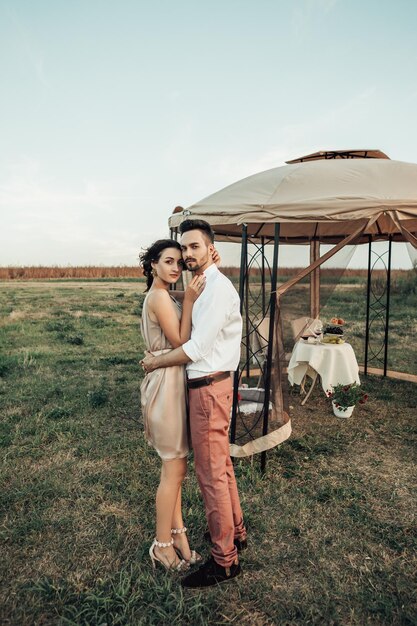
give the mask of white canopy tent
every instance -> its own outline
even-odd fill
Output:
[[[404,233],[404,229],[415,238],[417,234],[417,164],[377,158],[354,158],[350,159],[326,159],[290,164],[259,173],[236,182],[171,216],[169,222],[170,228],[175,228],[187,217],[207,220],[215,229],[218,240],[241,241],[241,224],[248,224],[248,234],[258,237],[273,235],[274,223],[280,223],[280,242],[285,243],[307,243],[315,238],[324,243],[336,243],[355,231],[360,223],[369,222],[361,236],[361,242],[367,242],[369,234],[374,240],[386,239],[391,236],[393,241],[409,240]]]
[[[283,359],[276,319],[280,319],[280,297],[303,278],[310,275],[311,308],[312,318],[319,314],[319,268],[328,259],[346,245],[387,240],[391,249],[391,241],[406,241],[417,249],[417,164],[391,160],[379,150],[352,150],[314,153],[290,162],[286,165],[262,172],[238,181],[186,208],[177,207],[168,221],[173,234],[184,219],[203,219],[210,223],[215,231],[217,240],[241,243],[240,297],[246,309],[247,336],[243,339],[247,352],[246,363],[236,375],[231,435],[232,447],[236,456],[243,456],[263,451],[261,465],[265,466],[265,450],[285,440],[291,432],[289,417],[285,410],[281,387]],[[270,274],[269,307],[264,313],[269,319],[268,350],[263,375],[265,392],[263,400],[263,427],[261,437],[258,431],[251,441],[240,447],[235,444],[237,403],[237,389],[245,366],[249,372],[249,333],[257,329],[249,330],[248,291],[249,276],[248,243],[255,244],[263,255],[264,245],[274,245],[274,258]],[[310,265],[277,289],[278,245],[282,244],[310,244]],[[386,316],[384,374],[386,374],[389,300],[389,295]],[[369,300],[370,268],[368,268],[368,291],[366,341],[369,342]],[[320,247],[322,243],[335,245],[320,258]],[[271,428],[267,422],[271,420],[270,399],[273,406]],[[250,428],[244,423],[245,432],[250,435]],[[389,260],[388,279],[389,284],[390,266]]]

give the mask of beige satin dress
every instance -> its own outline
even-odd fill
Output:
[[[149,444],[153,446],[163,460],[170,460],[187,456],[189,449],[189,439],[187,419],[186,394],[186,373],[183,365],[157,369],[150,373],[146,374],[140,388],[141,394],[141,405],[144,422],[145,437]],[[147,308],[147,296],[143,304],[141,324],[142,334],[147,350],[153,354],[157,355],[169,352],[172,348],[158,323],[150,319]],[[173,305],[173,313],[181,317],[181,305],[172,297]]]

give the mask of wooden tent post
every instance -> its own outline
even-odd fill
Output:
[[[310,277],[310,316],[314,319],[318,317],[320,312],[320,269],[319,267],[311,272]],[[310,242],[310,264],[316,261],[320,256],[320,240],[314,240]]]
[[[385,315],[384,352],[384,376],[387,376],[388,358],[389,325],[390,303],[391,281],[391,267],[392,245],[392,237],[390,234],[389,238],[388,251],[388,258],[386,292],[386,306]]]

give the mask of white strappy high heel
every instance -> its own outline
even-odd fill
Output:
[[[189,560],[184,559],[184,557],[180,549],[174,546],[174,548],[180,558],[186,561],[190,565],[194,565],[202,561],[202,556],[194,550],[191,550],[191,556]],[[187,526],[182,528],[174,528],[170,530],[172,535],[187,533]],[[172,541],[173,543],[173,538]]]
[[[157,547],[161,549],[173,546],[173,538],[169,543],[160,542],[155,538],[149,550],[149,553],[152,563],[154,570],[156,567],[156,562],[160,563],[166,570],[171,571],[175,571],[180,572],[188,570],[189,566],[188,562],[181,558],[181,560],[178,564],[172,563],[169,565],[167,565],[160,559],[155,555],[154,548]]]

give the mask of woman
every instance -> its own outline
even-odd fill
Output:
[[[141,402],[147,442],[155,448],[162,461],[161,477],[156,496],[156,535],[149,552],[154,568],[159,561],[166,569],[181,571],[200,561],[202,557],[189,547],[181,510],[181,487],[187,468],[186,457],[189,451],[186,411],[186,391],[185,370],[183,366],[175,366],[154,371],[146,375],[141,386]],[[193,305],[205,286],[205,275],[193,277],[185,292],[169,291],[170,286],[176,283],[181,274],[183,267],[180,244],[174,240],[165,239],[157,241],[140,255],[141,265],[147,280],[147,294],[143,304],[141,328],[147,350],[157,355],[177,347],[189,340],[191,332],[191,317]]]

